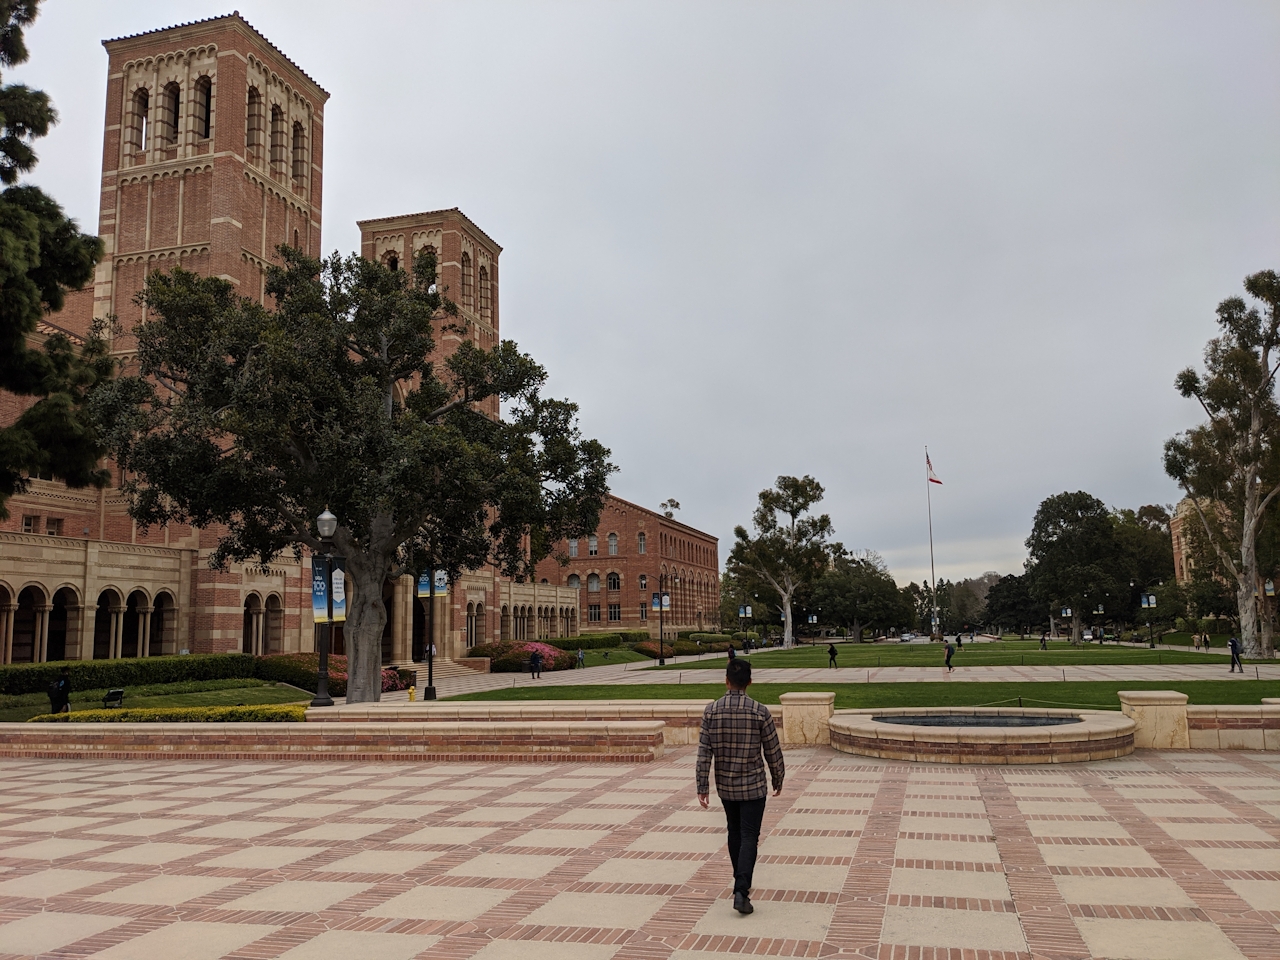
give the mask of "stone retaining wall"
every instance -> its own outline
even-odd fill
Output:
[[[653,720],[601,722],[446,722],[426,724],[379,723],[308,724],[270,723],[0,723],[0,756],[57,759],[217,759],[407,761],[450,760],[482,760],[649,761],[663,755],[663,722]]]
[[[1190,705],[1185,708],[1189,744],[1192,749],[1280,750],[1280,704],[1264,704],[1257,706],[1227,705]]]

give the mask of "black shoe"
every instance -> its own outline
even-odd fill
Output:
[[[749,899],[745,894],[738,893],[734,895],[734,909],[744,915],[752,913],[754,908]]]

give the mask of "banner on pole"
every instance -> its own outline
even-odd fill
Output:
[[[328,622],[329,563],[327,558],[314,556],[311,559],[312,594],[313,622]]]
[[[334,557],[332,562],[331,583],[333,622],[338,623],[345,622],[346,616],[347,595],[345,587],[345,559],[341,557]]]
[[[659,611],[661,608],[660,594],[656,593],[652,593],[652,611]]]

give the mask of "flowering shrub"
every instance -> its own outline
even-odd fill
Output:
[[[256,658],[255,675],[263,679],[287,683],[304,690],[315,689],[319,660],[319,653],[293,653],[261,656]],[[348,661],[346,656],[331,654],[328,661],[329,673],[329,692],[332,696],[345,697],[348,677]],[[385,692],[406,689],[408,685],[406,677],[394,669],[383,669],[381,690]]]
[[[543,669],[549,671],[554,670],[571,669],[576,663],[576,653],[559,650],[545,643],[534,641],[504,641],[474,646],[469,652],[469,656],[490,658],[490,672],[519,672],[527,669],[527,663],[535,650],[543,655]]]

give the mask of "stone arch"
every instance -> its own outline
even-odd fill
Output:
[[[265,100],[256,86],[249,86],[248,93],[246,123],[246,150],[247,158],[251,164],[261,167],[265,164],[266,114]]]
[[[136,89],[130,98],[126,123],[126,144],[129,151],[135,153],[144,152],[149,146],[148,142],[150,135],[150,91],[144,86]]]
[[[55,661],[68,659],[68,650],[79,651],[79,639],[81,602],[78,591],[72,585],[61,585],[53,594],[47,632],[46,660]]]
[[[489,635],[487,625],[485,606],[483,602],[477,602],[476,607],[476,621],[477,625],[476,636],[476,643],[487,643],[489,639]]]
[[[92,659],[114,659],[119,657],[122,623],[125,604],[121,591],[110,585],[99,592],[95,605]]]
[[[270,109],[269,149],[270,171],[273,177],[279,181],[285,180],[287,165],[287,145],[286,120],[284,111],[279,104],[273,104]]]
[[[42,584],[28,583],[18,591],[13,623],[13,637],[10,663],[29,663],[42,662],[47,643],[48,615],[50,608],[49,594]]]
[[[300,121],[295,121],[292,126],[291,145],[291,172],[295,187],[300,192],[305,185],[307,178],[307,156],[306,133],[304,126]]]
[[[501,609],[500,620],[500,640],[507,641],[512,639],[511,633],[512,621],[510,609],[508,605],[504,604]]]
[[[181,121],[181,86],[176,82],[169,82],[162,88],[161,93],[156,128],[158,136],[157,140],[165,145],[174,146],[178,144]]]
[[[212,134],[212,120],[213,94],[212,81],[209,76],[205,75],[197,79],[194,86],[194,131],[197,139],[210,139]]]
[[[466,648],[474,647],[476,641],[477,626],[476,613],[476,604],[473,602],[468,602],[466,606],[466,613],[464,637],[464,644]]]
[[[145,656],[155,656],[177,653],[177,609],[176,600],[169,590],[159,590],[153,599],[150,617],[149,634]]]

